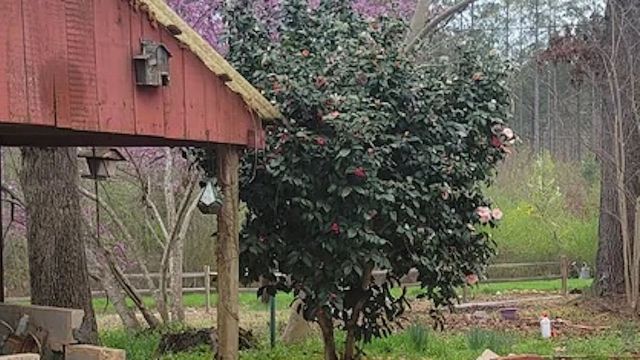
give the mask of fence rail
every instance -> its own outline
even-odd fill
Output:
[[[566,295],[568,291],[567,287],[569,271],[569,264],[566,257],[561,257],[560,261],[552,262],[509,263],[493,264],[489,266],[489,270],[496,269],[513,269],[533,267],[556,267],[560,273],[541,276],[517,277],[506,277],[488,278],[480,281],[485,284],[490,283],[502,283],[528,281],[561,280],[561,288],[562,294]],[[216,290],[212,283],[217,277],[217,272],[211,270],[210,266],[205,266],[202,272],[189,272],[183,273],[183,279],[188,280],[195,280],[203,285],[183,287],[183,293],[205,293],[205,306],[208,311],[211,306],[211,294]],[[130,280],[142,280],[146,278],[144,274],[126,274],[125,276]],[[258,288],[252,287],[239,289],[242,292],[256,292]],[[468,290],[467,286],[463,287],[463,301],[467,301]],[[146,295],[151,293],[151,289],[137,289],[141,294]],[[149,276],[154,279],[160,279],[161,273],[150,273]],[[104,296],[104,291],[93,291],[93,296]],[[372,275],[377,276],[386,274],[386,271],[374,271]],[[418,284],[409,282],[404,285],[416,285]]]
[[[568,292],[569,262],[566,256],[562,256],[558,262],[542,262],[520,263],[509,263],[493,264],[489,266],[489,270],[494,269],[524,268],[529,267],[557,267],[560,273],[543,276],[516,277],[502,278],[488,278],[480,282],[485,284],[490,283],[502,283],[527,281],[554,280],[561,280],[561,293],[566,296]],[[467,302],[468,292],[468,286],[464,284],[462,298],[463,302]]]

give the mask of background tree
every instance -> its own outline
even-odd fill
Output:
[[[184,307],[182,303],[183,277],[186,239],[196,211],[197,198],[197,184],[200,174],[183,159],[179,149],[161,148],[133,148],[124,150],[128,161],[119,167],[119,175],[101,190],[99,201],[92,189],[93,185],[84,187],[79,190],[89,201],[86,205],[94,205],[97,199],[100,208],[106,215],[101,226],[107,230],[109,246],[94,249],[103,256],[109,256],[111,271],[127,295],[134,298],[134,302],[145,315],[148,325],[155,327],[159,321],[146,309],[132,284],[118,274],[123,272],[111,249],[118,251],[127,258],[129,271],[141,271],[144,277],[144,286],[152,290],[158,312],[164,322],[184,322]],[[157,283],[151,276],[151,271],[156,269],[160,276]],[[207,229],[204,238],[209,238],[214,229]],[[140,201],[131,203],[132,197]],[[132,213],[132,205],[138,212]]]
[[[27,234],[29,254],[31,293],[31,304],[83,309],[85,313],[82,325],[76,336],[82,343],[97,343],[98,339],[96,322],[92,305],[81,220],[80,198],[77,189],[79,178],[76,148],[22,148],[21,186],[24,192],[27,220]]]

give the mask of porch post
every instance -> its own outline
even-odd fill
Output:
[[[239,217],[239,164],[240,150],[232,145],[219,145],[216,152],[218,181],[222,189],[223,203],[218,215],[218,237],[216,245],[216,254],[218,278],[217,282],[219,295],[217,307],[217,325],[219,341],[218,360],[238,360],[239,334]]]

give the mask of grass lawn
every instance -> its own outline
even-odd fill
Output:
[[[491,348],[502,354],[515,353],[533,353],[543,355],[551,355],[561,352],[567,354],[589,356],[589,360],[606,359],[608,354],[625,355],[628,350],[635,349],[618,333],[606,336],[598,336],[586,338],[552,340],[548,342],[533,335],[527,337],[505,333],[473,329],[465,333],[450,334],[421,330],[422,336],[415,336],[416,331],[410,329],[383,339],[378,339],[364,347],[366,359],[413,360],[423,359],[442,360],[473,360],[487,348]],[[319,339],[313,339],[302,344],[294,346],[278,346],[272,350],[266,343],[256,350],[241,352],[240,360],[295,360],[299,359],[312,360],[322,360],[322,345]],[[132,336],[123,331],[104,333],[103,340],[107,346],[119,347],[127,349],[127,360],[145,360],[156,358],[154,351],[159,335],[147,334]],[[163,360],[190,360],[212,358],[208,349],[203,348],[194,352],[166,356],[159,358]]]
[[[490,295],[503,294],[513,292],[559,292],[561,288],[561,284],[560,280],[554,280],[552,281],[525,281],[521,282],[480,284],[480,285],[471,289],[470,294],[481,294]],[[257,300],[255,292],[244,292],[240,294],[240,305],[243,310],[259,311],[266,310],[268,305],[262,303]],[[205,305],[205,298],[204,294],[184,294],[183,301],[186,308],[203,308]],[[106,298],[94,298],[94,309],[99,313],[113,313],[114,309]],[[293,300],[293,294],[278,293],[276,300],[276,305],[279,310],[286,310]],[[574,288],[581,289],[591,286],[591,280],[573,279],[569,279],[568,285],[570,289]],[[155,302],[151,296],[144,296],[143,301],[151,308],[155,307]],[[419,292],[419,288],[415,287],[409,289],[408,293],[410,297],[415,297]],[[212,306],[215,306],[217,299],[217,294],[213,293],[211,297]],[[398,295],[400,290],[396,289]],[[134,305],[130,302],[130,306]]]
[[[405,359],[462,360],[475,359],[486,347],[503,354],[511,352],[550,355],[562,350],[569,354],[588,355],[603,358],[605,354],[619,354],[629,349],[629,339],[633,339],[634,345],[637,333],[634,326],[633,334],[624,336],[624,331],[612,331],[605,334],[585,336],[567,336],[551,341],[542,340],[534,333],[525,334],[497,329],[487,330],[467,328],[442,332],[434,332],[420,325],[414,325],[407,330],[395,334],[387,338],[376,340],[364,348],[368,359]],[[131,334],[119,328],[102,332],[102,340],[106,346],[127,349],[127,359],[134,360],[158,359],[155,351],[160,337],[157,333],[144,332],[139,334]],[[279,345],[273,350],[265,343],[258,349],[243,352],[240,358],[244,360],[297,359],[322,360],[322,345],[319,339],[313,339],[303,344],[289,347]],[[560,280],[556,281],[536,281],[516,283],[483,284],[472,289],[472,294],[494,295],[501,295],[524,292],[556,292],[560,290]],[[264,315],[268,310],[267,305],[261,304],[253,293],[242,293],[240,297],[241,311],[255,316]],[[164,356],[159,359],[167,360],[190,360],[211,358],[210,350],[203,348],[190,353]],[[277,298],[277,306],[282,312],[278,319],[279,323],[286,320],[286,311],[293,298],[288,294],[279,294]],[[199,294],[189,294],[184,297],[185,306],[193,308],[200,308],[204,306],[204,296]],[[571,279],[568,288],[585,288],[590,286],[590,281]],[[112,312],[111,308],[104,299],[95,299],[96,310]],[[262,341],[267,342],[265,329],[256,332]],[[414,297],[420,289],[412,288],[409,292],[410,297]],[[150,298],[145,298],[149,305],[154,304]],[[214,294],[211,299],[214,304],[216,298]]]

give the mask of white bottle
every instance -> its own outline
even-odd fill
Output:
[[[543,338],[550,338],[551,336],[551,322],[546,313],[543,313],[540,323],[541,333]]]

